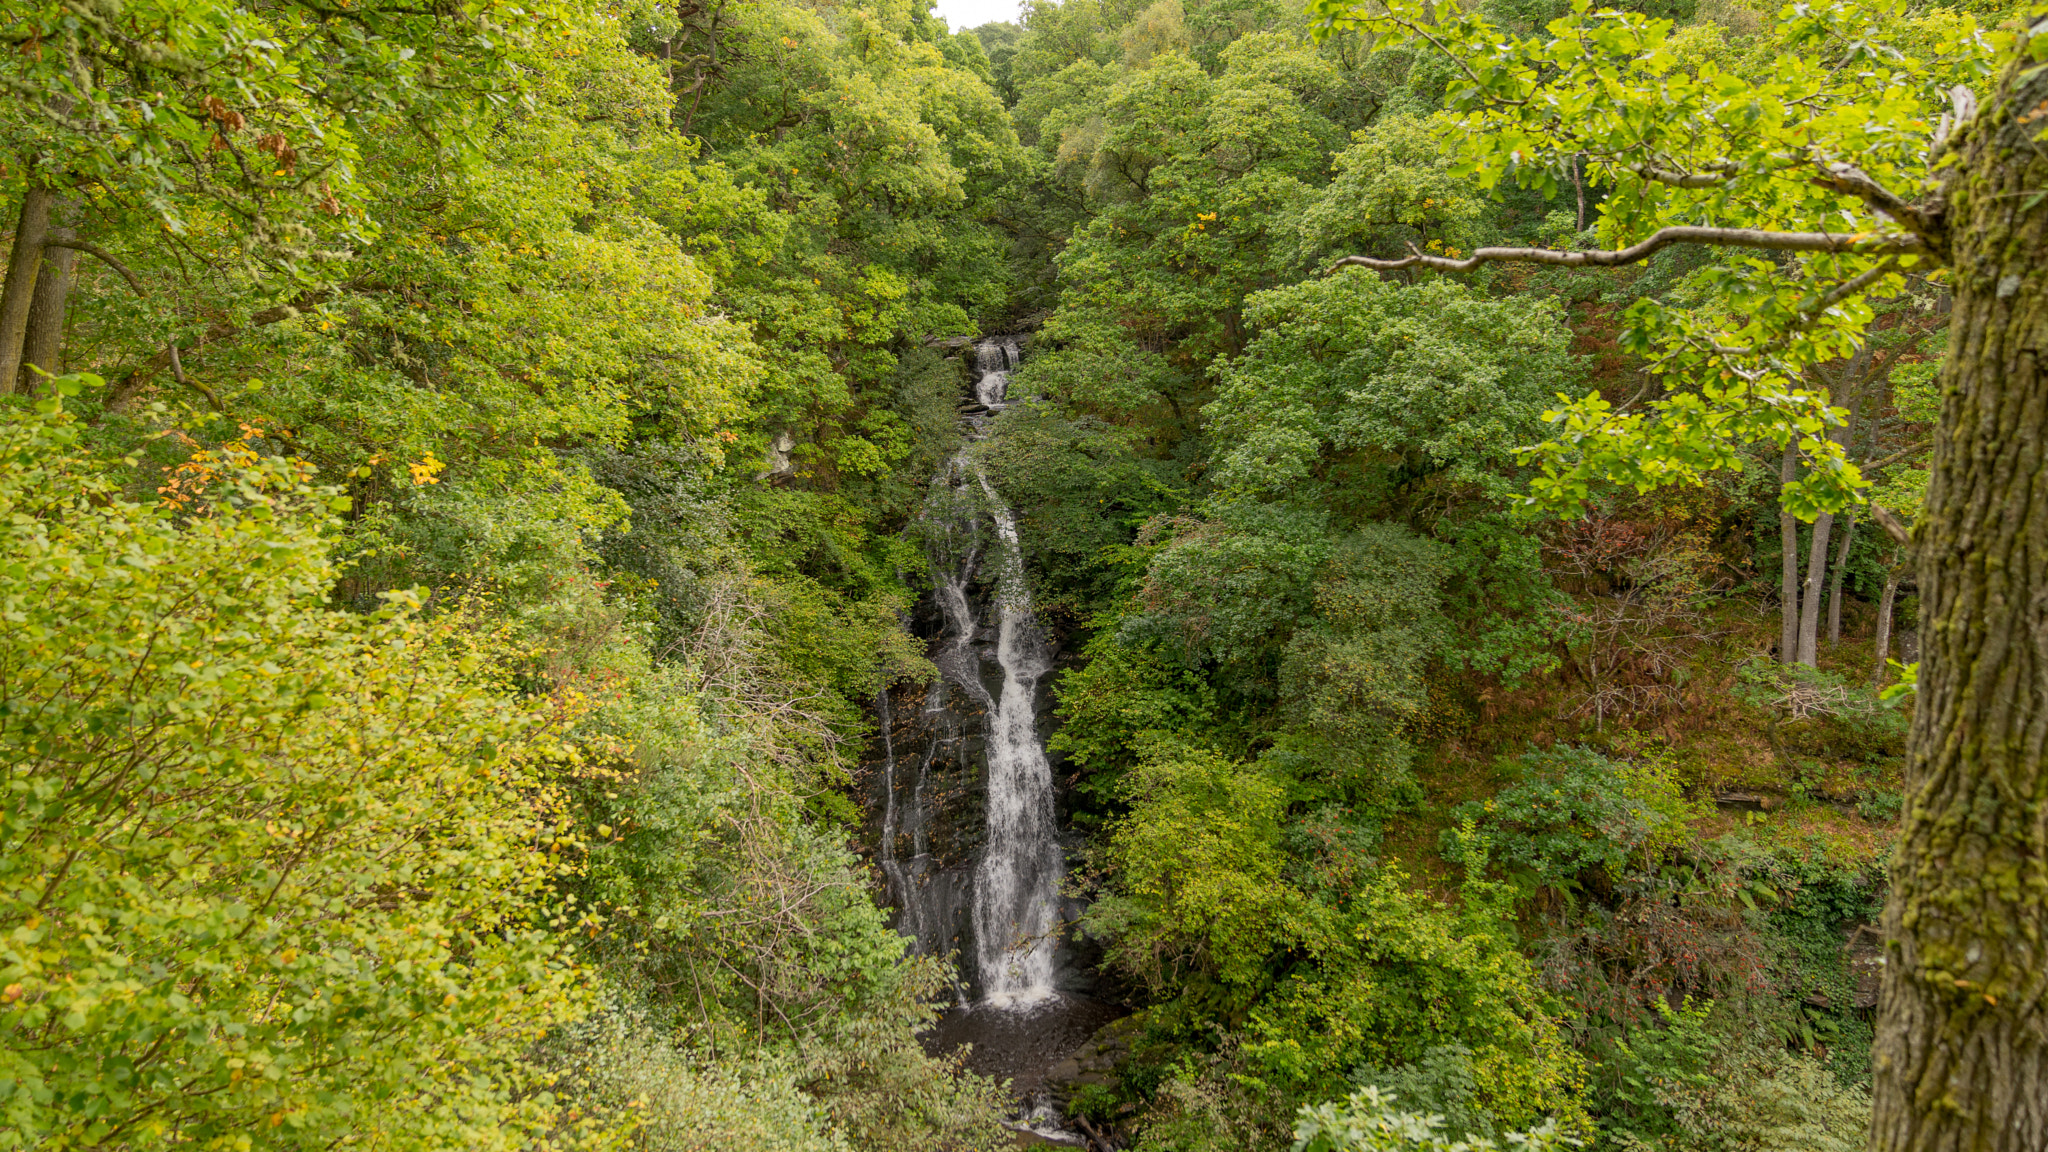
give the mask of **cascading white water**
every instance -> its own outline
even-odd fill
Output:
[[[1079,905],[1061,894],[1065,857],[1057,833],[1052,773],[1035,716],[1055,649],[1035,623],[1017,521],[969,445],[935,475],[922,516],[934,592],[916,621],[940,673],[917,706],[911,692],[877,700],[877,717],[883,724],[879,857],[902,930],[922,954],[960,957],[955,986],[959,999],[922,1039],[935,1050],[963,1049],[973,1070],[1010,1081],[1019,1098],[1012,1129],[1035,1133],[1035,1141],[1078,1146],[1085,1138],[1066,1130],[1042,1077],[1119,1012],[1087,995],[1088,967],[1059,937],[1064,918]],[[960,408],[971,436],[979,441],[1008,402],[1009,373],[1019,359],[1016,341],[999,337],[976,345],[980,371],[973,400]]]
[[[1064,857],[1058,841],[1050,768],[1034,719],[1039,682],[1051,667],[1048,649],[1033,617],[1017,524],[970,448],[953,457],[935,479],[925,514],[936,604],[943,624],[934,660],[942,674],[926,695],[918,726],[926,741],[906,805],[901,792],[889,701],[877,701],[884,730],[883,799],[879,861],[901,914],[899,925],[928,954],[948,952],[971,920],[973,978],[986,1005],[1003,1008],[1031,1004],[1053,996]],[[958,764],[978,727],[985,775],[985,838],[971,878],[938,867],[928,845],[927,785],[941,747],[948,763]],[[981,374],[968,420],[978,439],[986,430],[988,415],[1006,406],[1008,377],[1019,352],[1013,340],[984,340],[977,349]],[[999,690],[985,677],[988,622],[970,594],[993,583],[994,664],[1002,671]]]
[[[992,714],[987,743],[987,845],[976,874],[974,910],[979,972],[987,1002],[1000,1006],[1026,1004],[1052,996],[1059,921],[1059,883],[1064,869],[1055,820],[1051,771],[1034,719],[1038,682],[1051,668],[1024,577],[1021,544],[1013,515],[978,465],[970,465],[995,527],[999,547],[997,657],[1004,680]],[[990,340],[978,348],[983,375],[977,390],[980,401],[994,411],[1005,405],[1009,369],[1014,361],[1015,346]]]

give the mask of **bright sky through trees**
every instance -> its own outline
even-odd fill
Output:
[[[1014,22],[1018,20],[1020,5],[1016,0],[939,0],[933,6],[933,12],[946,19],[949,27],[957,31],[974,28],[989,22]]]

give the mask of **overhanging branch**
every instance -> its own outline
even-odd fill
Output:
[[[1910,547],[1912,542],[1909,528],[1894,514],[1873,500],[1868,506],[1873,516],[1888,535],[1898,544]]]
[[[92,243],[73,238],[69,239],[49,239],[44,242],[44,248],[56,247],[72,249],[93,256],[109,266],[122,277],[136,294],[146,298],[147,294],[136,274],[118,259],[102,248]]]
[[[1637,244],[1615,251],[1596,251],[1498,247],[1479,248],[1463,260],[1431,255],[1410,246],[1411,255],[1393,261],[1351,255],[1335,262],[1328,271],[1354,265],[1385,271],[1420,266],[1451,272],[1468,271],[1488,262],[1521,262],[1576,267],[1615,267],[1641,262],[1668,245],[1687,244],[1802,252],[1830,252],[1881,255],[1927,254],[1926,246],[1918,235],[1903,234],[1796,232],[1692,226],[1664,227]]]
[[[1815,185],[1840,193],[1857,197],[1867,205],[1925,238],[1932,245],[1946,244],[1942,202],[1938,196],[1926,204],[1913,204],[1886,188],[1861,169],[1845,163],[1833,163],[1825,166],[1822,175],[1814,180]]]

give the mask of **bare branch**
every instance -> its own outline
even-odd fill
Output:
[[[148,296],[139,279],[125,264],[102,248],[89,242],[73,238],[53,239],[44,241],[44,248],[58,247],[75,250],[95,257],[116,271],[138,296]]]
[[[1643,162],[1629,170],[1642,179],[1669,186],[1688,189],[1695,189],[1713,187],[1726,183],[1734,173],[1736,166],[1728,163],[1708,166],[1710,171],[1698,173],[1688,173],[1659,168]]]
[[[206,398],[217,412],[225,412],[225,408],[216,393],[205,385],[190,379],[184,373],[176,340],[167,345],[168,360],[174,377],[179,384],[198,392]]]
[[[1680,243],[1786,251],[1832,252],[1893,255],[1927,253],[1927,247],[1919,235],[1899,234],[1796,232],[1693,226],[1664,227],[1636,245],[1613,251],[1595,251],[1497,247],[1480,248],[1464,259],[1428,255],[1411,246],[1411,255],[1397,260],[1381,260],[1364,256],[1350,256],[1336,261],[1328,271],[1354,265],[1380,270],[1399,270],[1419,265],[1443,271],[1463,272],[1490,262],[1522,262],[1577,267],[1615,267],[1641,262],[1663,248]]]
[[[1825,166],[1823,175],[1814,179],[1815,185],[1840,193],[1854,196],[1884,215],[1897,221],[1928,241],[1930,247],[1941,244],[1945,232],[1939,200],[1930,205],[1917,205],[1909,202],[1881,185],[1861,169],[1845,163],[1833,163]]]
[[[1907,546],[1911,544],[1910,531],[1899,518],[1881,505],[1873,501],[1867,504],[1873,516],[1896,543]]]
[[[1866,473],[1871,473],[1924,451],[1932,446],[1932,440],[1921,440],[1877,460],[1859,465],[1860,470]]]

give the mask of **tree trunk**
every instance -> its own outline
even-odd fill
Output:
[[[2048,75],[2021,52],[1964,138],[1947,189],[1954,311],[1943,375],[1944,413],[1917,537],[1922,661],[1905,777],[1906,806],[1884,919],[1888,942],[1874,1059],[1872,1148],[1879,1152],[2039,1152],[2048,1146],[2048,370],[2048,208],[2037,191],[2048,186],[2048,152],[2034,142],[2040,127],[2020,119],[2048,101]]]
[[[1831,644],[1838,644],[1841,638],[1841,602],[1847,563],[1858,519],[1856,506],[1852,506],[1849,513],[1840,542],[1828,595],[1828,639]]]
[[[1818,632],[1828,575],[1828,546],[1834,517],[1832,513],[1821,513],[1813,524],[1800,617],[1798,663],[1817,668]],[[1853,429],[1855,398],[1860,393],[1860,383],[1871,362],[1871,346],[1865,341],[1835,380],[1830,391],[1830,406],[1849,409],[1847,422],[1830,430],[1829,437],[1835,444],[1847,447]]]
[[[1586,202],[1583,178],[1583,156],[1574,156],[1571,162],[1571,174],[1577,197],[1576,232],[1583,233],[1586,228]]]
[[[1785,508],[1781,494],[1779,516],[1781,535],[1781,633],[1779,659],[1782,664],[1794,664],[1797,659],[1799,613],[1798,520]],[[1797,454],[1796,442],[1788,442],[1781,464],[1781,483],[1790,484],[1796,477]]]
[[[1817,638],[1823,591],[1828,570],[1827,551],[1833,517],[1831,513],[1822,513],[1817,518],[1812,529],[1799,621],[1798,646],[1798,662],[1810,667],[1817,667]]]
[[[30,184],[24,193],[4,284],[0,284],[0,395],[12,394],[21,369],[23,346],[36,279],[42,260],[44,242],[47,238],[50,209],[56,195],[48,189]]]
[[[69,295],[73,285],[77,250],[57,247],[45,249],[32,297],[22,353],[23,366],[19,384],[21,390],[32,394],[39,390],[42,377],[34,368],[54,376],[62,374],[62,354]],[[48,240],[71,240],[76,234],[65,222],[70,207],[60,202],[52,214],[56,221],[48,230]]]
[[[1874,687],[1883,683],[1890,654],[1891,632],[1897,593],[1904,574],[1902,567],[1887,570],[1885,583],[1880,602],[1876,626],[1874,666],[1869,683]]]

